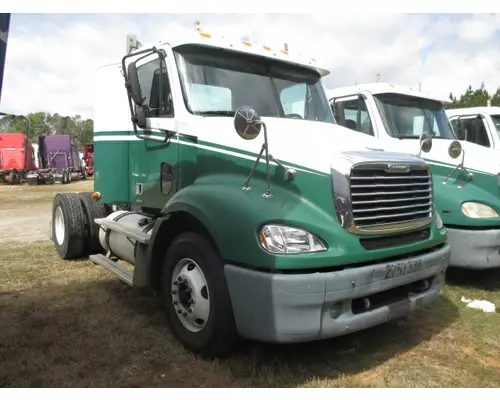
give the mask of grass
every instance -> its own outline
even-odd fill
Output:
[[[196,357],[179,345],[169,332],[162,308],[154,299],[143,297],[101,268],[88,261],[61,261],[50,242],[4,245],[0,267],[0,386],[9,387],[156,387],[442,387],[497,387],[500,380],[500,316],[466,308],[460,296],[489,300],[500,305],[500,273],[460,274],[452,273],[442,296],[431,309],[416,312],[408,318],[332,340],[296,345],[276,345],[248,343],[230,359],[209,362]]]
[[[449,270],[444,293],[432,307],[416,312],[405,319],[390,322],[372,329],[330,340],[296,345],[277,345],[248,343],[237,353],[225,360],[208,361],[195,357],[174,339],[167,326],[162,308],[154,299],[144,297],[101,268],[88,261],[61,261],[50,242],[14,243],[4,239],[0,261],[0,387],[497,387],[500,380],[500,315],[467,308],[460,300],[462,296],[474,299],[487,299],[500,307],[500,271],[474,273]],[[56,191],[90,191],[92,186],[91,181],[62,186],[0,188],[0,215],[9,216],[14,208],[22,210],[31,205],[50,210],[50,204]]]
[[[55,194],[60,191],[74,192],[87,191],[91,191],[93,186],[93,180],[86,180],[84,181],[78,181],[64,186],[59,184],[32,186],[26,184],[20,185],[14,185],[0,184],[0,210],[21,209],[28,207],[50,208],[51,203]]]

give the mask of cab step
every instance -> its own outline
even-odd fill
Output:
[[[121,280],[127,284],[133,287],[133,272],[129,270],[105,256],[101,254],[90,255],[90,260],[108,270],[117,276]]]
[[[140,231],[131,229],[126,227],[119,223],[106,218],[99,218],[95,219],[95,223],[103,227],[122,234],[142,244],[148,244],[150,238],[147,234]]]

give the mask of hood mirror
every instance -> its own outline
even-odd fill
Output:
[[[458,158],[460,155],[462,151],[462,148],[460,142],[456,140],[454,140],[450,145],[448,151],[449,156],[454,159]]]
[[[236,112],[234,116],[234,127],[238,135],[245,140],[252,140],[258,137],[262,126],[264,131],[264,142],[250,173],[246,180],[242,189],[245,193],[251,191],[250,183],[252,176],[256,169],[261,157],[265,157],[267,181],[267,191],[261,196],[265,199],[269,199],[273,197],[270,185],[271,178],[269,168],[270,161],[275,163],[286,171],[286,175],[288,179],[294,179],[296,175],[295,169],[286,166],[269,154],[269,150],[266,125],[254,109],[248,106],[241,106]]]
[[[419,149],[418,157],[422,156],[421,155],[421,152],[428,153],[432,148],[432,137],[429,133],[425,132],[421,132],[423,133],[420,136],[420,151]]]
[[[465,152],[458,140],[453,140],[450,145],[448,149],[448,153],[451,158],[456,159],[462,154],[462,160],[455,168],[445,179],[442,184],[446,184],[448,180],[456,170],[459,170],[459,181],[458,188],[463,187],[464,181],[461,176],[464,174],[466,175],[466,180],[469,181],[475,176],[471,173],[467,174],[465,170],[464,164]]]
[[[236,112],[234,118],[234,127],[239,136],[245,140],[252,140],[258,137],[260,133],[261,129],[262,122],[259,116],[255,110],[248,106],[241,106]]]

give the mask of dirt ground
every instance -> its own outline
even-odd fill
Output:
[[[164,310],[156,300],[142,296],[106,270],[87,260],[65,261],[60,259],[48,237],[48,225],[52,199],[57,191],[92,191],[92,180],[62,186],[18,187],[0,186],[0,237],[3,245],[0,260],[0,387],[493,387],[499,387],[500,377],[500,271],[473,273],[448,272],[446,286],[442,295],[432,306],[414,313],[407,318],[334,339],[296,345],[279,345],[248,343],[228,359],[214,361],[202,360],[185,349],[175,340],[166,323]],[[461,301],[462,296],[472,299],[483,299],[496,303],[497,313],[488,313],[468,308]]]
[[[26,184],[22,185],[0,185],[0,241],[3,242],[7,241],[12,242],[23,243],[49,240],[49,222],[51,219],[51,211],[52,201],[56,193],[61,191],[74,192],[93,191],[93,180],[86,180],[74,182],[66,185],[52,185],[30,186]]]

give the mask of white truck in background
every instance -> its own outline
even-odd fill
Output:
[[[477,145],[500,151],[500,107],[491,106],[487,107],[475,107],[451,109],[445,111],[451,123],[455,133],[458,139],[477,144]]]

